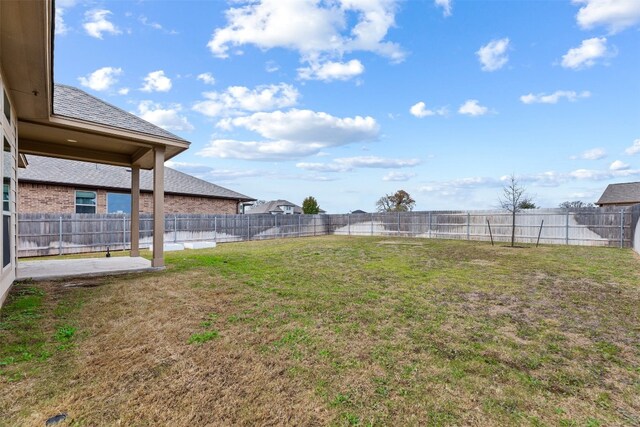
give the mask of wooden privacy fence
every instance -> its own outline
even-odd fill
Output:
[[[489,241],[491,232],[494,241],[509,242],[511,235],[511,214],[502,211],[425,211],[418,212],[329,215],[166,215],[165,220],[165,242],[184,242],[203,241],[228,242],[325,235],[329,234],[363,236],[367,235],[474,240]],[[20,214],[18,218],[18,256],[22,257],[100,251],[130,249],[130,217],[113,214]],[[542,244],[555,244],[630,247],[635,240],[640,240],[634,233],[640,210],[635,208],[590,208],[574,211],[555,209],[526,210],[516,215],[516,241],[520,243],[535,243],[538,238]],[[152,242],[152,216],[141,214],[140,233],[141,247],[148,247]]]

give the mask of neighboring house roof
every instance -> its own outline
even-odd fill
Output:
[[[279,206],[292,206],[295,214],[302,214],[302,208],[288,201],[284,200],[273,200],[254,207],[246,213],[250,214],[254,214],[275,213],[281,213],[285,212]]]
[[[173,139],[188,143],[188,141],[144,120],[137,116],[105,102],[77,88],[71,86],[60,84],[54,84],[53,109],[55,115],[96,123],[130,131],[138,132],[158,137]]]
[[[640,182],[627,183],[609,184],[600,198],[596,203],[597,205],[612,204],[631,204],[640,203]]]
[[[25,169],[18,169],[18,180],[24,182],[34,182],[44,184],[101,188],[130,191],[131,185],[131,174],[129,168],[70,160],[28,155],[29,166]],[[255,199],[228,189],[170,168],[165,167],[164,171],[165,175],[165,193],[232,199],[242,201],[250,201]],[[153,170],[140,170],[140,191],[153,191]]]
[[[367,213],[367,212],[357,209],[359,210],[355,210],[350,213],[354,214],[363,214]]]

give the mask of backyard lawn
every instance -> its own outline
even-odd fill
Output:
[[[582,426],[640,425],[640,258],[629,249],[552,246],[516,248],[464,241],[327,236],[323,237],[225,244],[215,249],[167,253],[166,272],[104,278],[18,284],[0,312],[0,426],[43,425],[48,418],[63,412],[68,417],[58,425],[202,426],[207,425],[479,425],[539,425]]]

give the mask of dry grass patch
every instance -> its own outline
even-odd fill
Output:
[[[167,272],[84,281],[81,287],[64,287],[62,282],[18,285],[0,315],[1,425],[43,425],[47,418],[63,411],[69,414],[65,425],[369,425],[628,425],[640,424],[640,268],[631,251],[604,248],[546,247],[513,250],[479,243],[411,239],[404,241],[376,238],[323,237],[319,238],[229,244],[210,250],[168,254]]]

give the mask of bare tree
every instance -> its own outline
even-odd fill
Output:
[[[511,245],[513,248],[515,241],[515,224],[516,214],[523,209],[522,204],[523,201],[531,202],[530,201],[525,194],[526,189],[519,184],[514,174],[512,174],[503,188],[503,193],[499,200],[501,208],[511,213],[512,217],[512,222]]]
[[[577,209],[589,207],[594,207],[593,203],[587,203],[579,200],[577,201],[566,201],[559,204],[559,207],[565,209]]]

